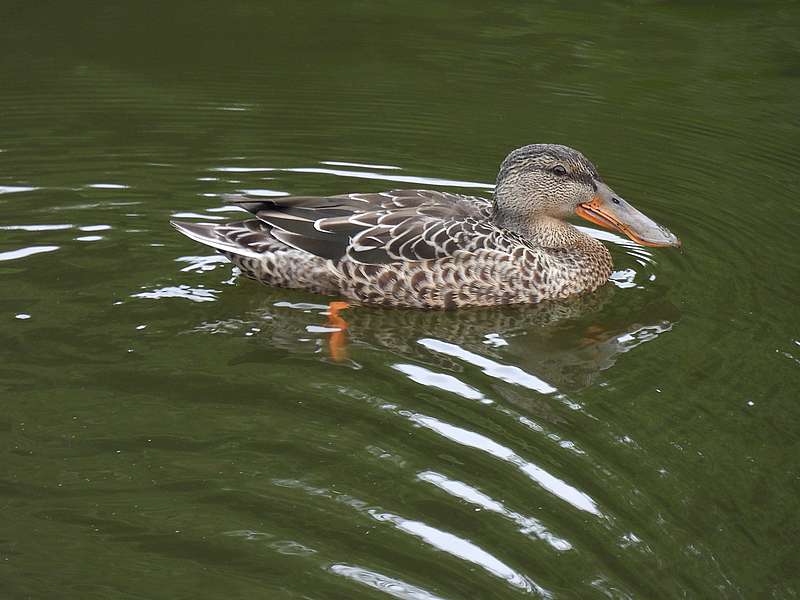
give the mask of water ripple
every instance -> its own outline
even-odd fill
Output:
[[[0,194],[6,194],[22,192],[33,191],[38,189],[37,187],[23,186],[0,186]]]
[[[464,361],[480,368],[489,376],[533,390],[543,394],[549,394],[559,391],[554,387],[535,376],[530,374],[515,366],[504,365],[470,351],[464,349],[455,344],[429,338],[424,338],[417,341],[423,346],[433,351],[459,358]]]
[[[324,160],[319,163],[331,166],[338,166],[373,169],[394,170],[401,170],[401,167],[392,165],[376,165],[364,163],[347,162],[337,161],[326,161]]]
[[[526,535],[532,535],[544,541],[556,550],[563,552],[573,548],[572,544],[550,532],[540,521],[532,517],[522,515],[505,507],[501,502],[493,499],[477,489],[463,482],[451,479],[439,473],[432,471],[425,471],[417,474],[417,479],[431,484],[457,498],[478,506],[482,509],[499,514],[512,521],[520,528],[520,532]]]
[[[5,252],[0,252],[0,261],[14,260],[24,258],[38,254],[43,253],[51,252],[59,249],[59,246],[53,246],[33,246]]]
[[[513,586],[528,592],[535,592],[546,598],[552,597],[551,593],[535,583],[529,578],[519,573],[480,547],[470,541],[450,533],[431,526],[423,522],[404,518],[398,515],[369,508],[366,512],[376,520],[382,522],[390,522],[399,530],[419,538],[434,548],[481,567],[490,573],[506,581]]]
[[[531,462],[525,460],[510,449],[481,434],[458,427],[429,416],[407,411],[399,412],[413,422],[437,433],[446,438],[465,446],[480,450],[504,461],[514,465],[544,489],[576,508],[583,511],[599,516],[603,516],[594,500],[587,494],[570,485]]]
[[[193,288],[187,285],[180,285],[178,286],[167,286],[149,291],[132,294],[131,297],[149,299],[181,298],[196,302],[209,302],[217,300],[215,294],[221,293],[217,290],[202,288]]]
[[[188,263],[186,267],[180,268],[181,272],[202,272],[211,271],[221,266],[230,264],[230,261],[224,256],[218,254],[207,256],[182,256],[175,259],[176,262]]]
[[[418,520],[408,519],[400,515],[377,508],[358,498],[331,489],[314,487],[298,480],[275,479],[271,482],[277,486],[300,489],[312,496],[331,499],[343,504],[381,523],[389,523],[397,530],[415,537],[423,541],[433,548],[465,561],[479,566],[489,573],[505,581],[513,587],[529,593],[535,593],[544,598],[552,598],[552,593],[532,580],[529,576],[523,575],[471,541]]]
[[[319,174],[370,180],[380,180],[389,182],[408,183],[412,184],[470,188],[491,189],[495,186],[486,183],[419,176],[395,175],[384,173],[377,173],[369,171],[356,171],[315,167],[300,167],[286,168],[264,167],[217,167],[212,170],[216,172],[239,173],[282,172],[293,173]]]
[[[460,381],[454,376],[441,373],[437,373],[426,368],[417,365],[397,363],[391,367],[405,374],[413,381],[422,385],[451,392],[470,400],[479,400],[484,403],[491,405],[492,401],[486,398],[479,390]]]
[[[432,594],[423,589],[400,580],[361,567],[343,564],[333,564],[328,567],[329,571],[337,575],[342,576],[402,600],[444,600],[439,596]]]
[[[30,232],[63,230],[71,228],[75,226],[71,224],[37,224],[35,225],[6,225],[0,226],[0,230],[7,231],[26,231]]]

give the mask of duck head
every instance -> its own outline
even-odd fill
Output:
[[[575,215],[608,229],[620,232],[640,244],[648,246],[680,246],[680,240],[667,229],[646,216],[617,194],[602,180],[593,164],[579,152],[566,146],[550,144],[533,144],[515,150],[508,155],[501,165],[494,194],[494,219],[500,225],[524,234],[545,226],[555,227],[565,219]]]

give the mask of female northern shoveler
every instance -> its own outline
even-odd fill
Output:
[[[271,285],[342,296],[362,304],[445,309],[458,307],[537,302],[591,292],[606,282],[613,268],[609,251],[599,242],[563,220],[575,214],[601,226],[622,232],[640,244],[651,246],[680,246],[679,239],[616,195],[602,180],[593,165],[578,151],[562,145],[536,144],[513,150],[501,164],[493,200],[428,190],[402,190],[372,194],[354,194],[326,197],[288,197],[264,199],[236,196],[227,200],[251,212],[256,218],[224,225],[172,222],[180,232],[225,254],[245,275]]]

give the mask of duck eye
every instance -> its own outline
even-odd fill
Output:
[[[561,165],[555,165],[552,169],[553,173],[559,176],[565,176],[567,173],[566,168]]]

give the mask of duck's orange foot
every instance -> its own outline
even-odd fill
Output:
[[[328,318],[327,325],[338,330],[332,332],[329,339],[329,351],[332,359],[337,362],[345,361],[348,357],[347,346],[347,334],[348,324],[339,313],[343,310],[349,308],[350,304],[343,301],[335,301],[329,303],[328,310]]]

